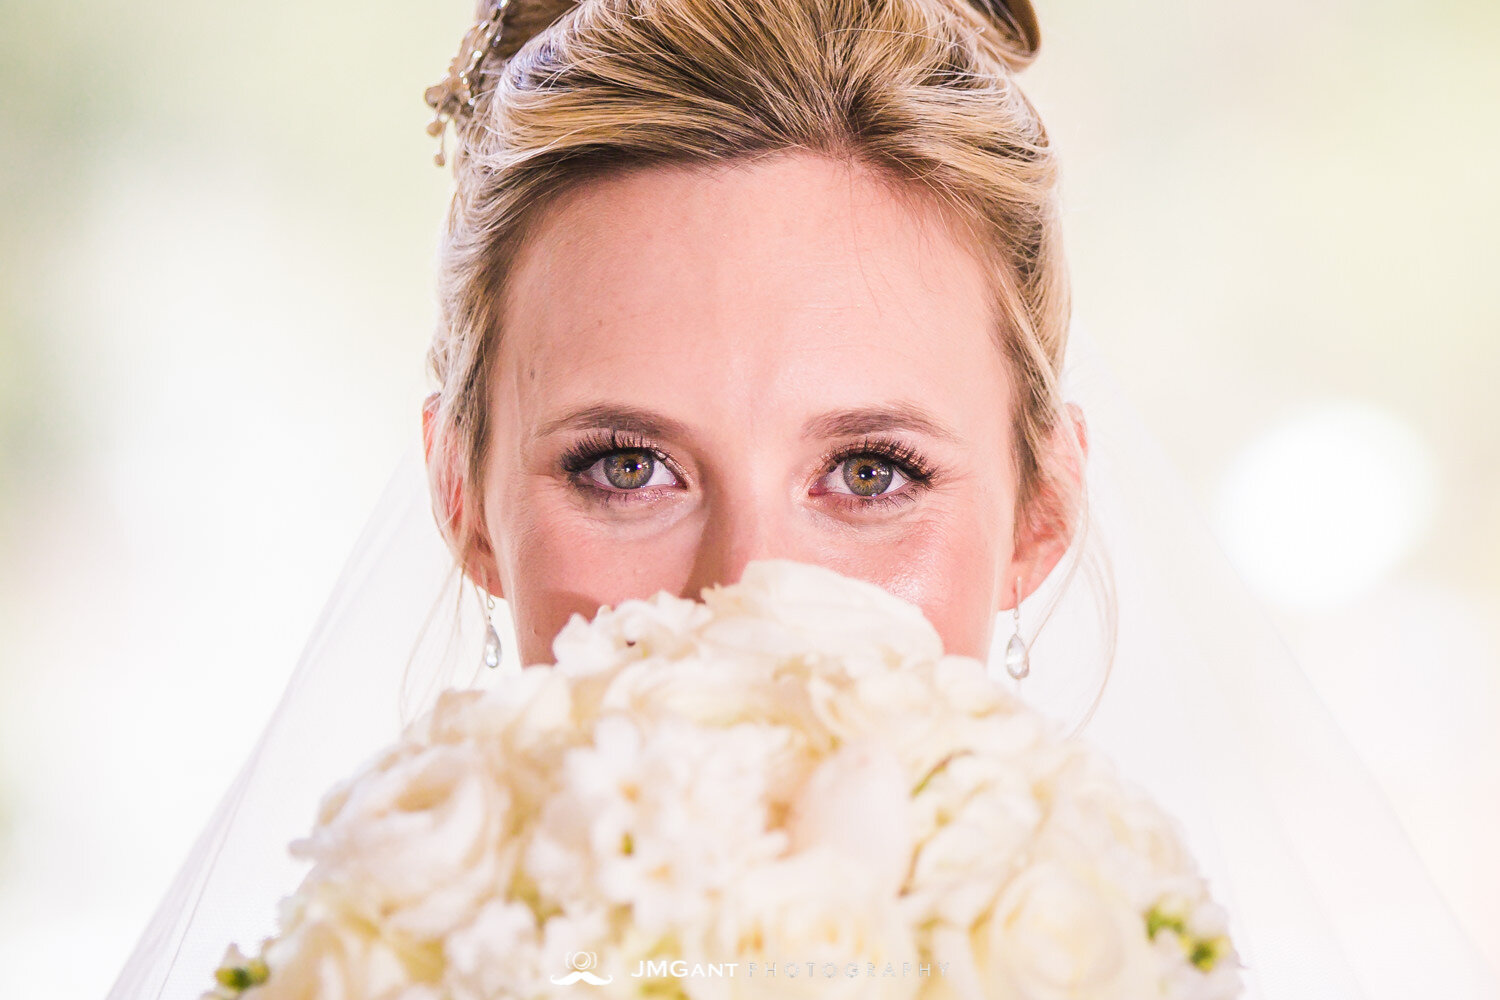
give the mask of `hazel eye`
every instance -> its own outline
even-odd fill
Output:
[[[585,476],[599,486],[620,491],[635,491],[649,486],[668,485],[677,485],[677,479],[666,466],[651,451],[642,449],[626,449],[612,452],[602,457],[585,471]]]
[[[897,490],[911,482],[894,463],[875,454],[859,454],[843,459],[825,478],[825,489],[829,492],[843,493],[866,498],[878,497]]]

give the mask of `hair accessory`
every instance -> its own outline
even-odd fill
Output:
[[[1019,681],[1030,673],[1028,648],[1020,633],[1021,580],[1017,578],[1016,601],[1014,611],[1014,633],[1006,646],[1005,663],[1007,671],[1012,678]]]
[[[501,655],[501,640],[493,622],[493,612],[496,602],[493,594],[486,593],[486,617],[487,629],[483,653],[483,663],[490,668],[495,668],[499,666]]]
[[[499,0],[493,10],[466,32],[457,54],[451,62],[445,79],[428,88],[424,95],[427,104],[434,109],[434,117],[427,127],[427,134],[438,138],[438,149],[433,160],[439,167],[446,164],[444,141],[448,123],[473,113],[477,105],[477,76],[484,60],[500,37],[504,13],[512,0]]]

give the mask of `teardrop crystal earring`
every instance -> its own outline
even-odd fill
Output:
[[[496,603],[493,594],[486,593],[486,615],[487,629],[483,653],[483,663],[490,668],[495,668],[499,666],[501,658],[501,641],[493,621],[493,613]]]
[[[1028,648],[1020,633],[1021,582],[1018,577],[1014,613],[1014,633],[1006,646],[1005,663],[1007,671],[1012,678],[1019,681],[1030,673]]]

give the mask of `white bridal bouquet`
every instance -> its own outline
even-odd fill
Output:
[[[661,594],[574,618],[555,639],[556,666],[530,666],[494,690],[449,690],[390,747],[324,796],[314,828],[291,849],[313,867],[279,911],[279,929],[252,958],[231,947],[205,1000],[505,1000],[573,996],[738,1000],[753,997],[1111,1000],[1238,997],[1241,967],[1225,922],[1172,819],[1116,775],[1108,761],[1017,700],[974,659],[949,655],[920,610],[873,585],[805,564],[770,560],[751,564],[738,584],[705,589],[701,602]]]

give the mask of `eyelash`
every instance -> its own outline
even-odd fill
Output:
[[[867,509],[906,504],[914,501],[914,493],[926,488],[937,473],[917,452],[901,441],[867,438],[856,444],[835,449],[825,455],[822,462],[823,476],[830,474],[844,461],[858,456],[873,456],[894,466],[909,483],[908,487],[897,492],[868,498],[847,497],[843,494],[827,494],[858,509]]]
[[[602,458],[619,451],[644,451],[650,453],[654,459],[661,462],[681,481],[684,477],[681,472],[662,451],[640,436],[612,429],[605,431],[594,431],[568,448],[561,457],[561,465],[580,488],[588,490],[599,502],[606,504],[629,501],[629,491],[606,490],[587,480],[583,474]]]
[[[908,488],[892,494],[865,498],[851,498],[842,501],[858,509],[868,509],[913,502],[912,493],[929,485],[936,472],[916,451],[899,441],[867,438],[857,443],[832,450],[822,457],[820,479],[831,473],[844,461],[858,456],[873,456],[893,465],[910,484]],[[615,491],[602,489],[583,478],[583,473],[604,457],[619,451],[645,451],[664,464],[680,481],[686,477],[662,452],[643,437],[611,429],[592,432],[568,448],[561,458],[561,465],[580,487],[588,489],[602,503],[628,502],[629,491]],[[843,498],[844,494],[827,494]]]

